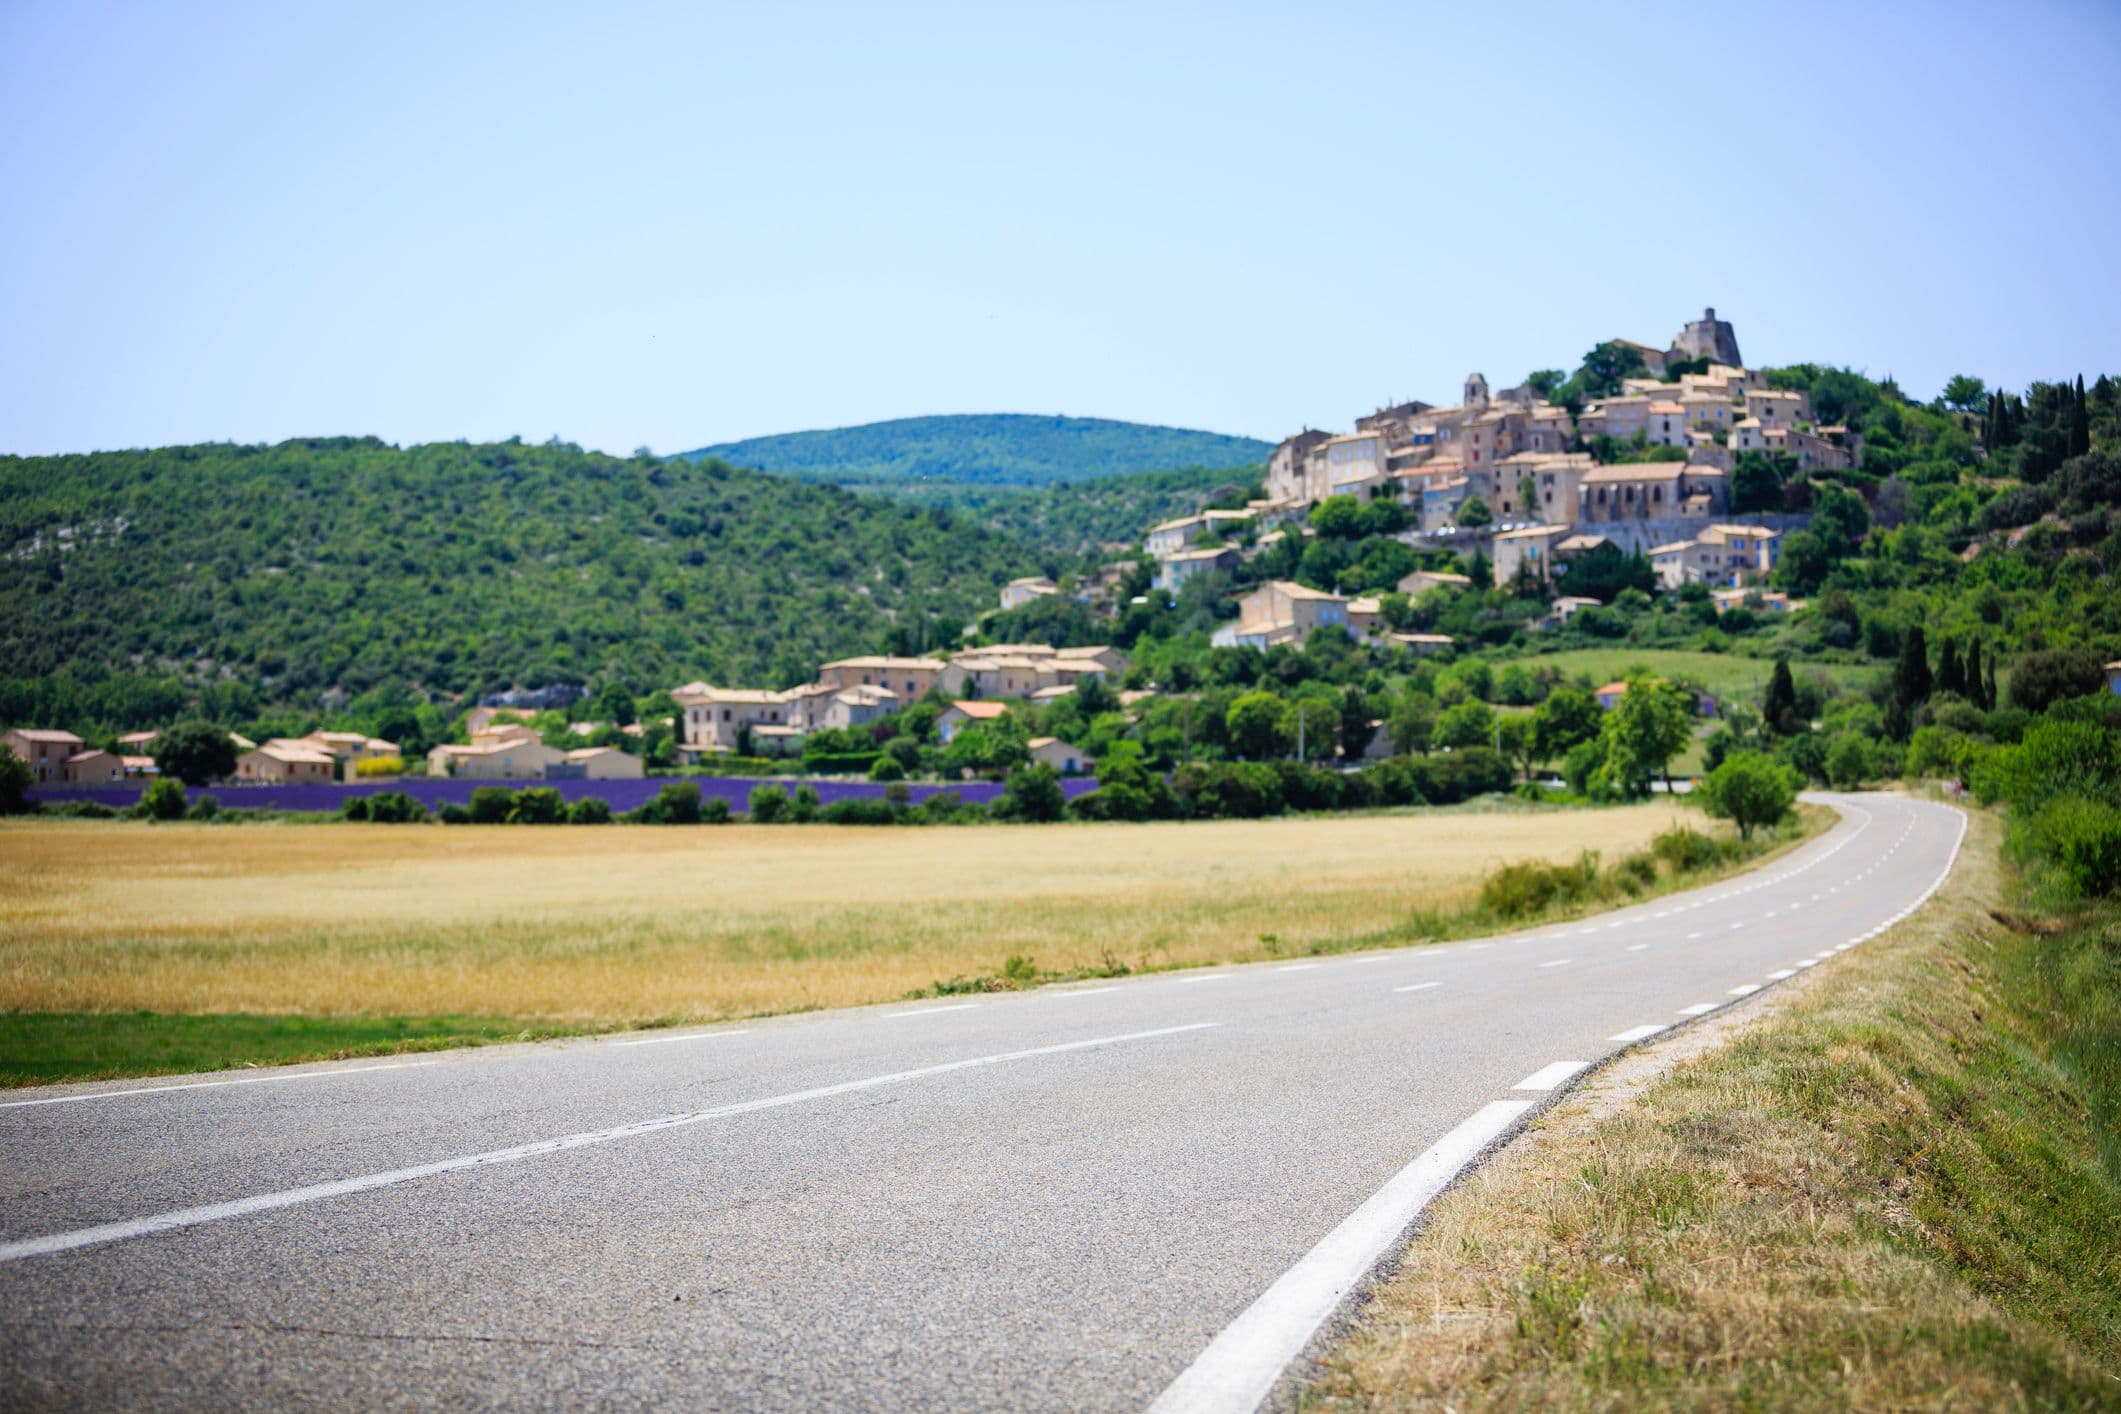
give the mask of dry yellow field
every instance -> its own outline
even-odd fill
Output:
[[[0,1011],[294,1012],[316,1016],[465,1014],[591,1022],[702,1019],[889,1000],[949,977],[996,972],[1012,954],[1031,956],[1041,969],[1160,966],[1260,958],[1271,934],[1281,955],[1394,927],[1415,910],[1459,905],[1495,865],[1519,859],[1568,860],[1587,847],[1617,858],[1686,813],[1665,801],[1600,811],[1439,811],[1249,822],[898,829],[829,827],[605,828],[164,825],[15,821],[0,825]]]

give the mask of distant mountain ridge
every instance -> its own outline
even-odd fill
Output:
[[[850,427],[788,433],[714,445],[679,454],[688,458],[716,457],[735,465],[873,492],[906,492],[948,486],[1037,488],[1150,471],[1251,466],[1263,463],[1272,451],[1270,443],[1247,437],[1105,419],[1024,414],[968,414],[905,418]]]

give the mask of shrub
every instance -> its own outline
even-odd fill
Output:
[[[693,782],[671,782],[661,787],[656,795],[627,817],[637,823],[686,825],[700,823],[702,805],[700,788]]]
[[[183,786],[175,779],[163,778],[155,781],[149,786],[140,803],[141,813],[151,820],[164,821],[177,820],[185,815],[187,802]]]
[[[789,804],[788,792],[780,785],[761,785],[753,788],[748,797],[748,814],[751,821],[757,824],[770,825],[781,819]]]
[[[1638,893],[1644,888],[1654,883],[1657,877],[1657,856],[1652,852],[1638,851],[1625,856],[1617,868],[1617,874],[1622,887],[1632,894]]]
[[[507,816],[507,822],[512,824],[549,825],[563,823],[568,808],[558,789],[549,786],[525,788],[517,793]]]
[[[1066,802],[1057,771],[1045,762],[1032,762],[1018,767],[1009,775],[1006,794],[997,803],[995,813],[1004,818],[1032,822],[1049,822],[1061,819],[1065,811]]]
[[[471,794],[468,813],[470,822],[481,824],[502,824],[509,820],[516,792],[506,787],[483,786],[474,789]]]
[[[452,802],[446,802],[440,806],[436,814],[441,823],[445,825],[455,825],[472,823],[474,817],[468,807]]]
[[[821,808],[817,818],[825,823],[851,825],[889,825],[896,822],[897,815],[888,801],[875,797],[854,797],[836,801]]]
[[[1870,774],[1870,753],[1863,738],[1853,733],[1844,733],[1835,737],[1827,751],[1825,767],[1828,781],[1836,788],[1846,790],[1858,788]]]
[[[591,796],[575,801],[569,805],[566,814],[566,823],[573,825],[598,825],[610,823],[612,816],[610,805],[602,798]]]
[[[816,818],[820,803],[818,794],[812,786],[806,783],[798,786],[792,798],[790,808],[790,817],[796,823],[808,823]]]
[[[1709,867],[1717,862],[1721,853],[1715,840],[1685,826],[1675,826],[1656,836],[1652,842],[1653,853],[1675,874],[1689,872]]]
[[[2080,649],[2028,652],[2011,669],[2008,690],[2009,705],[2037,715],[2053,703],[2102,691],[2105,686],[2103,667],[2097,656]]]
[[[368,817],[372,822],[396,824],[401,823],[422,823],[428,819],[428,810],[421,802],[401,790],[381,791],[368,797]]]
[[[364,759],[355,764],[356,778],[396,777],[404,774],[405,764],[402,756],[389,756]]]
[[[342,801],[338,814],[342,820],[353,822],[365,822],[369,820],[369,803],[366,797],[357,796],[348,798]]]
[[[903,780],[906,773],[904,766],[891,755],[881,755],[873,762],[868,771],[869,780],[878,782],[894,782]]]
[[[1571,903],[1590,896],[1596,891],[1598,855],[1586,850],[1574,864],[1550,865],[1533,860],[1504,866],[1483,882],[1480,899],[1482,907],[1499,918],[1514,918],[1542,911],[1557,903]]]
[[[2102,897],[2121,894],[2121,812],[2108,802],[2077,796],[2062,796],[2051,801],[2027,824],[2021,853],[2030,858],[2046,858],[2056,876],[2077,896]]]
[[[192,801],[187,812],[188,818],[198,821],[212,821],[221,813],[219,803],[213,796],[203,794]]]
[[[727,824],[733,816],[729,800],[719,795],[710,797],[703,797],[700,803],[700,822],[707,824]]]

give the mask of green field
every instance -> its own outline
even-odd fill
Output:
[[[1524,658],[1527,667],[1554,667],[1569,675],[1584,673],[1600,684],[1623,678],[1631,667],[1641,665],[1662,676],[1695,680],[1717,697],[1749,701],[1757,700],[1772,670],[1772,660],[1690,650],[1650,649],[1623,646],[1606,649],[1574,649]],[[1792,662],[1792,670],[1796,675],[1823,674],[1844,689],[1862,690],[1885,665]]]

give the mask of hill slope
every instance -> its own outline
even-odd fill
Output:
[[[963,517],[699,461],[612,458],[565,446],[434,444],[397,449],[374,439],[309,439],[271,446],[211,445],[0,461],[0,718],[79,713],[110,722],[168,711],[173,682],[253,696],[258,703],[314,704],[320,691],[401,682],[449,693],[617,676],[639,690],[701,677],[728,683],[796,683],[822,659],[883,646],[894,628],[960,618],[992,605],[995,586],[1024,571],[1026,551]]]
[[[683,454],[688,457],[714,456],[738,465],[866,490],[899,491],[945,484],[1034,487],[1141,472],[1190,467],[1222,468],[1264,463],[1272,444],[1242,437],[1101,419],[1008,414],[912,417],[839,429],[798,432],[722,444]]]

